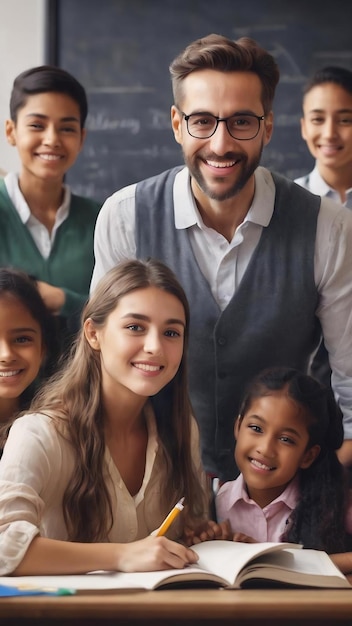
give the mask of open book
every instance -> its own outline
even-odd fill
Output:
[[[83,575],[6,577],[0,578],[0,584],[21,588],[74,590],[78,593],[93,591],[103,592],[120,590],[143,589],[147,590],[185,586],[210,586],[232,588],[279,585],[300,587],[331,588],[352,588],[347,579],[333,563],[325,552],[313,550],[303,550],[300,545],[287,543],[260,543],[252,544],[217,540],[213,540],[192,547],[200,555],[197,565],[178,570],[170,570],[151,572],[126,573],[118,572],[93,572]]]

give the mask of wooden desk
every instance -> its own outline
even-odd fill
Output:
[[[240,590],[236,591],[187,589],[187,590],[132,592],[119,592],[115,594],[86,595],[63,597],[1,598],[0,603],[0,626],[137,626],[222,626],[296,626],[352,626],[352,590]]]

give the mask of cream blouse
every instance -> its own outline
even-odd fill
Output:
[[[19,565],[35,535],[61,540],[67,540],[67,531],[63,517],[62,504],[63,496],[74,470],[74,454],[69,442],[59,434],[48,415],[31,413],[19,418],[12,425],[0,464],[0,575],[8,575]],[[162,491],[165,484],[166,474],[162,455],[159,447],[155,417],[150,404],[146,411],[148,434],[145,471],[142,485],[138,493],[134,496],[129,493],[107,448],[105,452],[105,463],[106,483],[111,498],[113,514],[113,525],[106,539],[111,542],[129,542],[143,538],[160,525],[167,512],[162,504]],[[198,430],[195,424],[192,430],[192,453],[195,466],[202,473],[199,448]]]

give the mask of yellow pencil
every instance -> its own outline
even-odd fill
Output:
[[[183,504],[184,500],[184,496],[176,504],[161,524],[158,529],[154,530],[151,534],[153,536],[160,536],[164,535],[172,523],[179,514],[184,508]]]

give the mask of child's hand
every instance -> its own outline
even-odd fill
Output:
[[[182,542],[187,546],[189,546],[206,541],[219,539],[224,540],[232,540],[232,532],[230,524],[228,520],[218,523],[212,520],[209,520],[198,527],[194,529],[185,526]]]
[[[345,552],[347,553],[343,553],[331,554],[329,555],[331,559],[334,563],[341,571],[342,573],[347,574],[352,574],[352,552]]]
[[[45,282],[41,281],[37,281],[37,287],[40,294],[45,304],[52,314],[59,314],[60,311],[65,302],[66,297],[64,292],[61,288],[57,287]]]
[[[252,543],[256,543],[259,542],[255,539],[251,537],[239,532],[235,532],[232,536],[232,540],[236,542]]]

